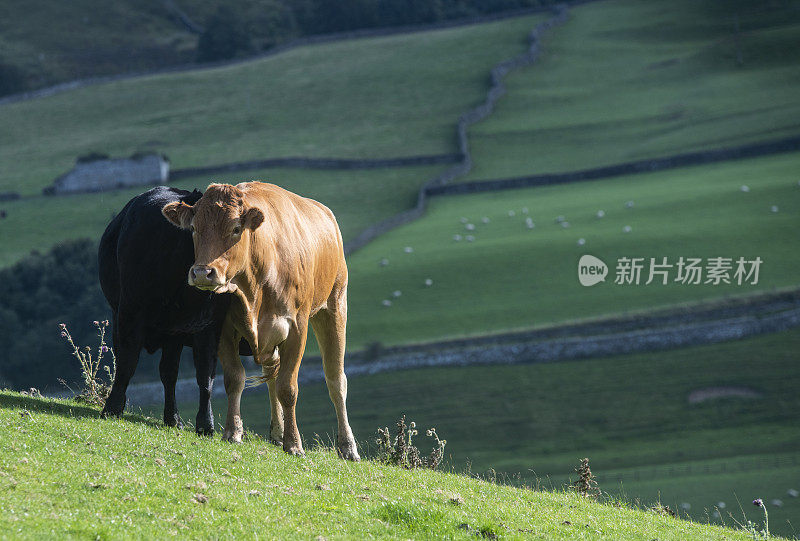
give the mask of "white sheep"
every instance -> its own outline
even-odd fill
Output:
[[[632,231],[632,227],[629,225],[625,225],[622,230],[625,233],[629,233]]]
[[[632,200],[630,200],[625,203],[625,207],[630,209],[634,207],[634,201]]]
[[[430,278],[426,278],[424,282],[425,286],[427,287],[431,287],[433,284],[433,280]]]
[[[475,239],[475,237],[471,235],[467,235],[465,238],[467,242],[473,242]]]
[[[487,224],[490,223],[490,219],[487,217],[483,217],[481,220],[483,224]]]
[[[578,246],[582,246],[585,245],[586,242],[584,238],[579,238],[577,242]]]
[[[745,185],[743,185],[740,187],[740,191],[746,193],[750,191],[750,190],[749,186]]]
[[[401,296],[402,294],[403,293],[399,290],[396,290],[392,293],[393,297],[397,298]]]
[[[773,205],[770,210],[772,211],[770,212],[776,213],[780,210],[779,209],[777,205]]]
[[[462,236],[459,234],[455,234],[454,236],[453,234],[453,239],[455,242],[459,242],[462,240]]]
[[[382,258],[379,263],[380,266],[383,267],[387,266],[389,264],[389,260],[386,258]]]
[[[514,217],[515,215],[516,214],[514,210],[509,210],[508,212],[508,216],[510,217]]]
[[[412,247],[408,246],[407,245],[404,249],[404,252],[408,254],[413,253],[414,249]]]
[[[597,219],[598,218],[601,218],[605,217],[605,213],[604,210],[598,210],[596,214]]]
[[[387,299],[386,299],[382,301],[382,306],[386,307],[390,307],[392,305],[392,301]]]
[[[469,231],[474,231],[475,229],[475,225],[471,223],[469,223],[465,225],[465,229]]]

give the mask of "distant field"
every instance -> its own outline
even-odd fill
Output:
[[[785,520],[800,525],[800,500],[787,495],[787,489],[798,489],[800,431],[796,426],[796,413],[800,407],[800,371],[795,356],[800,347],[800,331],[794,330],[740,341],[668,351],[552,364],[414,370],[354,378],[350,380],[349,413],[356,439],[371,447],[378,427],[389,426],[404,412],[422,429],[433,426],[446,440],[453,467],[462,472],[470,463],[472,472],[484,473],[490,468],[513,476],[518,473],[527,482],[557,488],[569,478],[580,457],[587,456],[603,490],[651,503],[659,499],[674,509],[689,502],[691,517],[701,521],[721,500],[740,522],[742,518],[737,497],[750,517],[754,497],[783,500],[784,508],[769,506],[770,525],[776,533],[792,534]],[[298,408],[298,425],[307,442],[317,433],[326,441],[335,433],[335,415],[323,384],[301,386]],[[246,425],[259,434],[266,434],[268,404],[264,387],[259,394],[245,395],[243,413]],[[686,401],[690,392],[711,387],[734,387],[750,388],[760,394],[760,398],[724,398],[693,404]],[[227,410],[223,400],[214,404],[219,417]],[[427,439],[422,434],[416,439],[421,449],[427,450]],[[183,406],[184,417],[194,413],[196,404]]]
[[[380,38],[353,40],[297,48],[275,56],[234,66],[170,75],[154,76],[88,87],[41,99],[0,106],[3,128],[0,132],[0,191],[13,190],[32,195],[72,167],[76,157],[94,150],[121,157],[147,148],[168,154],[175,168],[281,156],[382,157],[455,152],[455,121],[467,108],[481,101],[488,85],[488,71],[494,64],[525,49],[527,32],[543,17],[527,16],[493,23]]]
[[[351,238],[370,225],[403,210],[415,204],[419,187],[439,172],[441,168],[432,166],[390,169],[354,171],[328,171],[288,169],[277,169],[218,175],[207,178],[186,179],[170,185],[186,189],[204,189],[212,182],[238,182],[253,179],[269,181],[301,194],[321,201],[334,211],[345,239]],[[8,217],[0,221],[0,234],[4,240],[0,248],[0,267],[12,264],[32,250],[43,251],[64,240],[85,237],[98,240],[114,213],[118,212],[131,197],[150,188],[143,187],[106,193],[74,195],[59,197],[38,196],[11,202],[0,202],[0,210],[6,210]]]
[[[566,185],[459,196],[433,198],[428,212],[422,219],[384,235],[349,258],[349,341],[355,349],[374,342],[393,344],[489,333],[602,315],[637,310],[799,284],[800,253],[790,247],[800,224],[800,153]],[[721,257],[763,259],[758,285],[684,285],[673,281],[678,270],[672,267],[668,285],[646,284],[650,257],[676,264],[679,257]],[[577,262],[583,254],[593,254],[610,265],[607,282],[587,289],[578,283]],[[614,285],[618,257],[644,257],[647,263],[640,285]],[[527,229],[522,208],[526,206],[535,229]],[[474,235],[474,242],[452,240],[454,235]],[[565,228],[554,221],[561,214],[571,227]],[[475,226],[475,231],[466,231],[462,216]],[[393,301],[389,308],[380,305],[385,298]],[[424,287],[426,278],[433,279],[433,287]],[[378,265],[382,257],[389,260],[385,268]],[[599,209],[605,211],[605,218],[595,217]],[[750,192],[741,192],[741,185],[748,185]],[[625,208],[626,201],[633,201],[633,208]],[[391,296],[399,289],[401,297]]]
[[[800,134],[800,50],[800,11],[793,2],[750,3],[741,1],[720,3],[683,0],[676,2],[639,2],[628,0],[612,0],[573,7],[568,22],[546,36],[542,55],[535,65],[514,72],[507,77],[508,94],[502,98],[492,116],[469,129],[475,168],[464,180],[488,179],[580,169],[698,150],[754,142]],[[737,49],[741,55],[742,65],[737,64]]]

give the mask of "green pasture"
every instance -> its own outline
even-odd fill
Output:
[[[792,2],[769,2],[651,1],[611,0],[572,7],[568,21],[545,36],[542,55],[535,65],[515,71],[507,77],[508,94],[500,100],[494,113],[486,120],[471,127],[469,134],[475,167],[464,180],[486,179],[575,170],[705,149],[744,144],[800,134],[800,47],[800,12]]]
[[[356,349],[377,342],[387,345],[483,334],[658,307],[799,285],[800,253],[795,249],[800,222],[800,153],[563,185],[433,198],[425,217],[380,237],[349,258],[349,344]],[[762,260],[757,284],[737,284],[731,269],[731,283],[689,285],[676,283],[678,258],[701,258],[703,267],[714,257],[741,258]],[[600,258],[610,267],[606,282],[585,288],[578,282],[578,260],[586,253]],[[644,258],[640,284],[615,285],[617,261],[624,257]],[[670,265],[667,286],[658,275],[648,286],[650,258],[661,264],[665,256]],[[532,230],[525,226],[527,217],[536,225]],[[570,227],[555,222],[562,215]],[[432,279],[433,286],[425,287],[425,279]],[[599,210],[606,212],[603,218],[596,217]]]
[[[0,396],[0,424],[4,433],[15,435],[0,440],[0,526],[5,535],[17,539],[66,538],[105,538],[148,539],[169,537],[234,539],[243,537],[273,539],[300,538],[462,539],[489,538],[528,539],[532,537],[551,539],[749,539],[744,531],[675,519],[623,503],[599,504],[575,494],[502,486],[460,475],[427,471],[409,471],[368,461],[357,464],[342,462],[329,449],[310,450],[306,458],[292,457],[256,437],[239,446],[196,436],[191,432],[159,427],[154,421],[136,416],[123,420],[99,420],[98,410],[71,402],[36,399],[5,391]]]
[[[174,168],[286,156],[372,158],[456,152],[455,122],[465,110],[483,100],[491,66],[524,50],[527,33],[543,16],[528,16],[492,23],[386,37],[343,41],[296,48],[267,58],[230,66],[175,74],[150,76],[78,89],[44,98],[0,106],[0,191],[11,190],[33,195],[72,167],[76,157],[94,151],[124,157],[138,150],[154,150],[168,155]]]
[[[236,183],[255,179],[273,182],[295,192],[321,201],[335,212],[345,240],[351,239],[367,227],[415,205],[420,185],[437,175],[442,166],[427,166],[391,169],[342,171],[331,171],[288,169],[273,169],[242,173],[232,173],[182,180],[169,185],[190,190],[196,188],[203,190],[212,182]],[[11,265],[32,250],[44,251],[64,240],[86,237],[97,241],[115,213],[119,212],[129,199],[150,187],[136,188],[102,193],[61,196],[33,196],[10,202],[0,202],[0,210],[5,210],[8,216],[0,222],[0,235],[5,240],[0,247],[0,266]]]
[[[742,522],[737,497],[752,518],[752,499],[782,500],[784,507],[768,506],[772,530],[789,536],[800,523],[800,500],[787,494],[788,489],[800,490],[800,431],[795,424],[800,398],[796,390],[800,380],[797,353],[800,348],[800,331],[794,330],[719,344],[578,361],[534,365],[419,369],[352,378],[349,383],[348,410],[356,440],[373,450],[377,427],[389,426],[404,413],[421,429],[416,443],[427,453],[431,445],[423,430],[433,426],[446,442],[451,467],[486,475],[491,468],[509,480],[558,489],[572,478],[579,459],[587,456],[603,491],[648,505],[658,500],[698,520],[705,520],[706,509],[711,519],[719,501],[726,505],[720,517],[732,525],[728,512]],[[298,424],[305,439],[312,442],[318,434],[325,443],[335,437],[335,415],[323,383],[301,386],[298,404]],[[259,435],[268,433],[268,405],[266,387],[243,398],[244,423]],[[722,397],[692,404],[687,400],[691,392],[711,388],[746,388],[758,394],[755,398]],[[226,410],[225,400],[216,400],[214,409],[221,420]],[[194,414],[196,404],[183,405],[184,418]]]

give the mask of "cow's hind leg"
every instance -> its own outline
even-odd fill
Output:
[[[270,442],[279,446],[283,446],[284,420],[284,415],[283,408],[278,398],[276,388],[277,386],[275,377],[267,382],[269,391],[270,405]]]
[[[120,311],[114,314],[113,343],[116,360],[116,373],[112,388],[101,413],[101,417],[116,416],[122,416],[126,402],[126,390],[138,364],[141,345],[140,332],[136,323],[136,315],[126,315]]]
[[[184,426],[179,415],[176,402],[175,391],[179,367],[180,356],[183,346],[180,340],[171,340],[165,342],[162,346],[161,357],[159,367],[160,376],[164,389],[164,421],[167,426],[178,427]]]
[[[211,399],[216,368],[218,340],[213,329],[208,330],[195,334],[193,341],[193,357],[196,373],[196,379],[199,390],[199,403],[195,429],[198,435],[212,436],[214,432],[214,418],[211,403]]]
[[[312,325],[321,351],[325,378],[331,400],[335,409],[338,423],[337,438],[337,450],[340,457],[358,462],[360,459],[349,423],[346,407],[347,387],[347,380],[344,370],[345,336],[346,318],[346,305],[341,303],[338,311],[323,309],[312,318]]]
[[[228,408],[223,435],[223,440],[229,441],[241,444],[244,433],[240,407],[241,397],[245,384],[245,370],[241,362],[238,349],[239,337],[230,327],[223,329],[219,344],[218,355],[223,369],[225,390],[228,400]]]
[[[297,321],[292,327],[286,340],[279,346],[280,364],[275,384],[275,392],[283,410],[284,421],[283,440],[283,448],[285,452],[298,456],[303,456],[304,452],[296,420],[295,409],[298,393],[298,385],[297,380],[300,363],[304,352],[307,335],[307,319],[298,314]]]

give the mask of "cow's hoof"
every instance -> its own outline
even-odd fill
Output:
[[[351,440],[344,442],[340,442],[337,446],[337,451],[340,458],[356,462],[360,461],[360,457],[357,451],[355,442]]]
[[[101,411],[100,416],[101,418],[118,417],[116,418],[122,417],[123,409],[116,410],[118,409],[107,406]]]
[[[288,454],[295,456],[301,457],[305,457],[305,453],[301,446],[284,446],[284,451]]]
[[[232,443],[241,444],[243,435],[240,433],[224,433],[222,438],[224,442],[225,441]]]
[[[183,422],[177,413],[173,415],[165,415],[164,420],[166,426],[171,427],[176,427],[182,429],[184,426]]]
[[[213,415],[209,416],[199,414],[196,418],[195,430],[198,435],[209,436],[213,436],[214,432],[214,420]]]
[[[282,440],[278,440],[274,438],[270,437],[268,441],[272,444],[279,447],[283,447],[283,443]]]
[[[213,427],[203,427],[197,426],[195,430],[197,435],[200,436],[204,436],[211,437],[214,435],[214,431]]]

